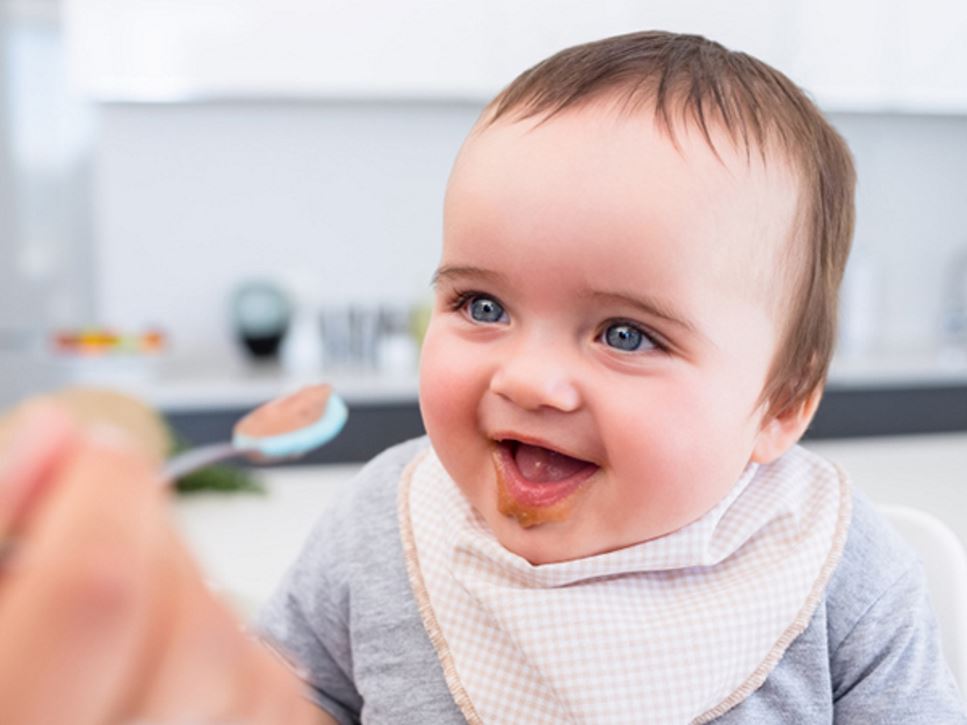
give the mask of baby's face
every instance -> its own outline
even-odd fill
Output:
[[[796,207],[796,183],[783,168],[766,167],[719,141],[720,163],[697,130],[678,130],[680,150],[642,114],[623,117],[603,106],[564,112],[546,123],[502,121],[468,139],[454,167],[445,204],[444,244],[434,310],[422,354],[420,398],[427,431],[445,468],[505,547],[534,563],[564,561],[620,548],[671,532],[701,516],[727,493],[756,454],[764,413],[758,402],[777,342],[782,303],[774,279]]]

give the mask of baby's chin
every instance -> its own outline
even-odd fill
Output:
[[[511,516],[502,515],[496,507],[492,507],[483,517],[501,546],[535,566],[584,559],[628,548],[671,533],[675,528],[663,528],[657,531],[629,530],[619,533],[619,524],[614,521],[607,522],[596,516],[592,507],[585,507],[564,521],[555,521],[525,526]]]
[[[559,522],[549,522],[523,527],[517,520],[494,511],[493,515],[497,518],[489,523],[498,541],[505,549],[535,565],[558,563],[585,558],[619,547],[603,547],[600,538],[583,536],[573,521]]]
[[[504,537],[498,536],[498,541],[505,549],[527,561],[534,566],[557,563],[583,558],[581,554],[565,550],[556,542],[543,542],[535,540],[541,538],[533,536],[533,530],[529,530],[525,535],[526,542],[515,536]]]

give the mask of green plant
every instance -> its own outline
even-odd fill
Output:
[[[263,484],[243,468],[224,464],[217,464],[191,473],[177,480],[173,486],[178,494],[187,494],[205,491],[234,492],[252,493],[265,495],[266,490]],[[193,447],[186,441],[171,431],[171,439],[173,443],[171,454],[175,454]]]

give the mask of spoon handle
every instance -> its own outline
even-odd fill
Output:
[[[165,482],[169,483],[199,469],[217,462],[243,455],[244,451],[238,449],[228,442],[224,442],[193,448],[178,454],[167,460],[162,469],[162,477]]]

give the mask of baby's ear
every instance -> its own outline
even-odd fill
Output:
[[[818,386],[806,399],[776,415],[765,414],[749,461],[757,463],[769,463],[777,459],[799,441],[811,421],[818,407],[822,394],[822,386]]]

